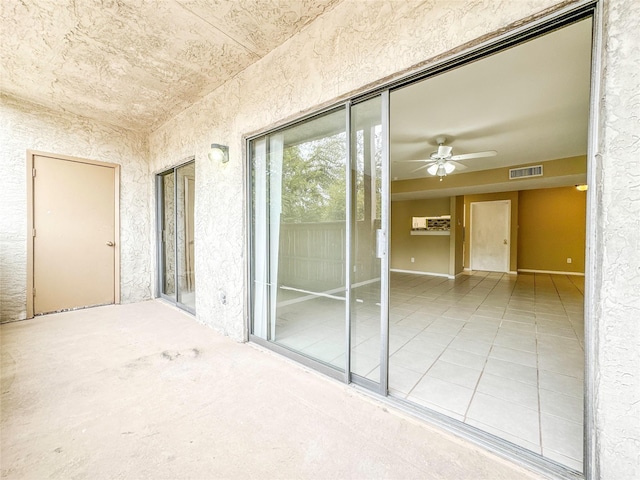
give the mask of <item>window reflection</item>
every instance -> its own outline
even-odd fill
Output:
[[[253,334],[276,343],[340,369],[344,366],[345,327],[346,189],[346,168],[347,148],[344,109],[339,110],[252,141],[253,221]]]

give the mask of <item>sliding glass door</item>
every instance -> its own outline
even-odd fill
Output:
[[[252,317],[251,332],[253,340],[266,342],[300,359],[307,359],[346,380],[352,380],[376,390],[386,389],[386,325],[384,260],[386,254],[385,227],[387,216],[384,210],[383,194],[384,134],[382,97],[378,96],[358,104],[341,107],[250,141],[251,197]]]
[[[162,173],[157,177],[158,207],[158,240],[159,290],[160,296],[174,302],[190,312],[195,313],[195,262],[194,219],[195,197],[195,163],[193,161]]]
[[[586,182],[592,21],[586,16],[515,45],[507,44],[475,61],[396,84],[379,94],[351,100],[341,107],[251,140],[252,241],[252,338],[311,366],[384,395],[484,441],[489,438],[502,448],[524,449],[578,471],[582,470],[583,445],[584,293],[584,267],[574,260],[584,258],[585,198],[573,186]],[[474,205],[497,203],[514,205],[500,217],[476,218]],[[474,234],[480,227],[489,232],[503,226],[490,249],[477,247],[490,241]],[[524,61],[528,58],[549,58],[545,68]],[[496,86],[497,78],[509,78],[509,92]],[[531,146],[531,138],[564,139]],[[544,175],[510,175],[521,170],[543,171]],[[490,262],[496,251],[504,253],[501,265]],[[548,128],[565,132],[563,136],[540,134]]]
[[[383,167],[386,143],[383,128],[383,97],[379,95],[352,106],[350,111],[351,157],[351,252],[350,367],[352,381],[378,389],[382,382],[382,393],[386,394],[386,325],[386,292],[387,285],[385,273],[387,204],[383,199],[383,186],[388,185]]]
[[[251,334],[344,372],[345,361],[346,263],[347,244],[346,189],[347,139],[344,107],[310,120],[258,138],[251,142],[253,240],[252,245],[253,284],[252,299],[253,314]]]

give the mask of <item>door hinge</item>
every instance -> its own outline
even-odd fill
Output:
[[[32,230],[32,237],[36,237],[36,230],[34,227]]]
[[[36,291],[35,286],[32,291],[33,298],[34,297],[36,296]]]
[[[34,168],[32,168],[32,177],[36,177],[36,169]]]

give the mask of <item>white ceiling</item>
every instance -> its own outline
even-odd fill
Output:
[[[492,150],[498,151],[497,156],[463,161],[464,173],[513,165],[519,165],[586,154],[589,105],[591,46],[591,20],[587,19],[510,49],[391,93],[390,150],[392,179],[420,178],[428,175],[425,169],[412,173],[422,163],[401,163],[405,160],[426,159],[436,148],[436,137],[445,136],[453,149],[453,155]]]
[[[340,0],[0,0],[0,90],[6,94],[57,109],[61,109],[128,128],[146,131],[155,128],[199,99],[284,42]]]

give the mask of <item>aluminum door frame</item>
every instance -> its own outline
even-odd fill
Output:
[[[386,89],[380,92],[362,98],[355,102],[348,101],[347,117],[348,135],[348,164],[347,193],[348,197],[347,222],[348,255],[347,262],[347,319],[346,362],[345,369],[347,383],[353,383],[373,391],[385,397],[388,395],[389,333],[389,275],[390,263],[389,259],[390,237],[390,159],[389,124],[390,112],[389,104],[390,90]],[[377,249],[380,253],[381,264],[380,269],[381,292],[380,311],[380,375],[379,382],[372,381],[351,372],[350,369],[352,320],[351,315],[351,283],[353,239],[351,229],[353,208],[351,167],[354,153],[351,147],[351,107],[375,98],[380,96],[381,102],[382,160],[381,184],[382,188],[381,197],[381,244]]]
[[[195,163],[195,155],[186,159],[176,166],[155,173],[156,209],[156,297],[164,299],[174,304],[180,308],[194,315],[196,314],[196,310],[178,301],[178,275],[177,260],[178,256],[177,227],[177,204],[178,200],[177,175],[177,170],[182,167],[191,163]],[[163,216],[164,212],[163,204],[164,194],[164,187],[162,179],[166,175],[174,175],[174,194],[173,194],[175,230],[174,234],[175,238],[174,247],[174,260],[176,263],[174,271],[175,293],[173,296],[169,295],[163,293],[163,280],[164,271],[163,267],[164,255],[164,250],[162,246],[163,240],[163,230],[162,226],[164,218]],[[195,257],[194,259],[194,270],[195,268]]]

